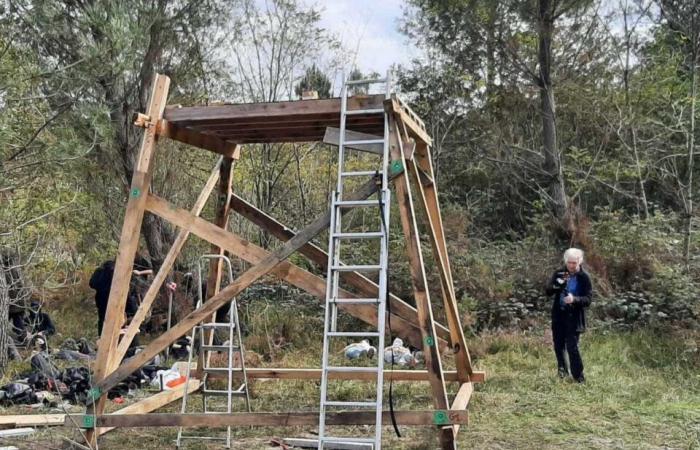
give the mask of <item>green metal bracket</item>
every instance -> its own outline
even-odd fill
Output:
[[[424,340],[426,345],[430,347],[434,346],[435,342],[433,337],[431,336],[426,336]]]
[[[435,412],[434,410],[433,420],[435,425],[449,425],[450,421],[449,422],[449,417],[447,411],[443,410],[436,410]]]
[[[102,393],[101,389],[98,387],[92,387],[88,392],[88,397],[94,401],[98,400],[101,397]]]
[[[90,429],[95,428],[95,416],[91,415],[84,415],[83,418],[82,428]]]
[[[396,160],[391,163],[390,168],[390,173],[393,175],[400,173],[404,170],[404,166],[402,161],[398,160]]]
[[[135,198],[139,197],[139,196],[141,193],[140,189],[138,188],[133,188],[131,191],[131,196]]]

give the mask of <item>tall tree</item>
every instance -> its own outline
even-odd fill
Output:
[[[693,217],[694,211],[693,207],[695,135],[696,131],[696,112],[698,75],[698,70],[700,62],[700,4],[696,1],[670,0],[660,0],[661,10],[672,32],[679,36],[684,56],[684,68],[689,78],[688,89],[689,106],[686,122],[686,154],[685,179],[683,183],[682,197],[686,219],[684,250],[686,267],[689,267],[691,252],[691,240],[693,229]]]
[[[499,122],[490,124],[493,152],[486,160],[503,165],[500,169],[522,179],[525,185],[542,197],[557,218],[564,219],[568,203],[562,154],[566,146],[561,146],[557,128],[557,115],[555,97],[556,77],[575,76],[575,66],[584,66],[579,57],[582,52],[592,53],[585,46],[591,43],[591,36],[596,24],[595,2],[588,0],[512,0],[501,2],[493,2],[482,0],[465,0],[453,2],[442,2],[431,0],[412,0],[403,29],[421,46],[442,54],[443,65],[451,64],[464,71],[459,78],[466,94],[461,103],[469,109],[485,111],[491,119]],[[533,137],[530,125],[509,136],[507,132],[512,125],[503,122],[512,122],[517,109],[523,107],[514,103],[518,98],[529,107],[530,99],[528,85],[536,87],[539,97],[539,132]],[[510,152],[521,153],[512,163]],[[508,108],[511,113],[500,116]]]
[[[128,189],[137,153],[141,132],[132,125],[133,113],[146,110],[150,84],[156,71],[167,73],[173,78],[174,92],[178,91],[178,86],[205,93],[208,89],[206,73],[212,68],[207,62],[215,43],[214,32],[226,19],[232,0],[138,0],[127,2],[100,0],[57,2],[41,0],[10,0],[5,31],[13,37],[13,44],[36,53],[42,72],[42,88],[56,116],[48,128],[60,126],[69,127],[86,143],[94,142],[95,150],[91,155],[93,165],[88,167],[93,189],[100,186],[99,180],[104,177],[108,180],[96,195],[102,199],[105,211],[118,211]],[[142,231],[150,256],[157,261],[161,260],[172,237],[169,227],[155,216],[146,214]],[[115,181],[121,181],[120,196],[107,187]],[[114,223],[119,217],[112,217]]]

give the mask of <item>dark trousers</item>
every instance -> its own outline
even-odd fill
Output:
[[[583,363],[578,346],[579,342],[580,334],[573,325],[571,326],[565,322],[556,322],[552,324],[553,340],[553,344],[558,366],[560,370],[568,372],[567,363],[564,355],[565,351],[568,355],[572,377],[579,380],[583,375]]]

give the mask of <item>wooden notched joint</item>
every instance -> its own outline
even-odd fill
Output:
[[[145,128],[149,128],[154,125],[152,121],[150,116],[145,114],[140,113],[136,113],[134,120],[134,125],[140,127]]]

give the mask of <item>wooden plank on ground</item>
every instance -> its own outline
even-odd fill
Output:
[[[271,234],[282,241],[286,241],[294,237],[296,233],[286,226],[235,194],[231,198],[231,204],[234,210],[245,218]],[[358,289],[360,294],[368,298],[376,298],[378,294],[378,285],[360,273],[356,272],[344,272],[340,275],[343,281]],[[410,305],[396,295],[389,293],[391,304],[391,312],[410,321],[414,321],[417,316],[416,308]],[[310,242],[300,248],[299,252],[308,258],[322,269],[327,271],[328,257],[326,252]],[[444,325],[436,323],[436,330],[441,339],[450,339],[450,332]]]
[[[106,415],[97,416],[96,420],[97,426],[122,428],[131,427],[172,427],[176,426],[191,427],[259,426],[313,426],[318,424],[319,412],[299,411],[284,413],[256,412],[252,413],[212,414],[197,413],[189,414],[170,413],[142,414]],[[468,411],[437,410],[422,411],[395,411],[394,414],[398,425],[407,426],[431,426],[435,425],[436,414],[442,425],[468,423]],[[376,414],[372,411],[343,411],[339,412],[327,412],[326,425],[371,425],[375,424]],[[66,418],[66,423],[72,419],[79,423],[83,423],[84,415],[76,414]],[[382,420],[384,425],[391,425],[390,411],[384,411]]]
[[[188,230],[180,229],[158,272],[149,287],[136,313],[132,319],[125,333],[121,338],[119,345],[116,351],[116,358],[121,362],[135,336],[139,331],[140,326],[146,318],[155,300],[162,285],[168,276],[178,256],[190,233]],[[223,157],[220,157],[216,164],[190,212],[195,216],[199,216],[219,178]]]
[[[27,426],[38,427],[63,425],[64,422],[65,414],[29,414],[27,415],[0,415],[0,427],[6,428],[7,427],[22,427]]]

